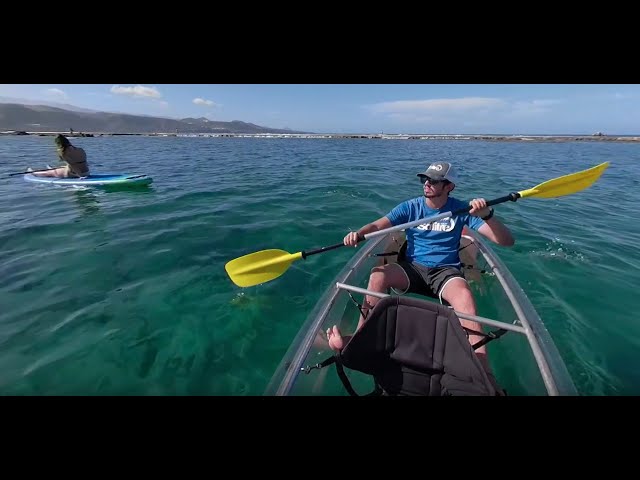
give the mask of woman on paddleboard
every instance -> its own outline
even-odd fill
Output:
[[[57,153],[60,160],[67,164],[62,167],[52,169],[49,171],[37,172],[33,172],[32,175],[37,176],[64,178],[80,178],[89,176],[90,174],[85,152],[82,148],[73,146],[65,136],[58,134],[55,139],[55,143],[57,147]]]

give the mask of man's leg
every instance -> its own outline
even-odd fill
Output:
[[[472,293],[466,281],[463,277],[455,277],[447,280],[442,288],[440,295],[442,299],[447,301],[456,312],[472,315],[476,315],[476,304]],[[478,357],[487,372],[491,372],[487,356],[486,345],[484,345],[475,350]],[[460,318],[462,326],[475,331],[482,332],[482,325],[476,322]],[[484,337],[477,335],[469,334],[469,341],[472,346]]]
[[[387,289],[392,288],[405,291],[409,288],[409,280],[403,268],[399,265],[395,263],[391,263],[382,266],[378,266],[373,268],[370,275],[367,289],[375,292],[386,293]],[[341,350],[351,337],[342,336],[336,325],[327,329],[327,338],[329,342],[329,346],[334,350]],[[380,300],[378,297],[367,295],[363,304],[361,313],[356,331],[357,331],[364,325],[368,311]]]
[[[409,285],[409,280],[406,273],[401,266],[395,263],[391,263],[381,266],[374,267],[371,272],[367,289],[375,292],[386,293],[389,288],[393,288],[404,291],[408,289]],[[367,295],[363,304],[363,310],[365,314],[376,305],[380,298]],[[364,323],[365,319],[362,314],[359,320],[357,329],[359,330]]]

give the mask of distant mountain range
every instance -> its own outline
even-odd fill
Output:
[[[93,133],[142,133],[245,133],[249,134],[262,133],[310,133],[283,129],[276,129],[239,121],[213,121],[203,117],[195,118],[174,119],[159,117],[95,111],[62,104],[52,105],[17,103],[7,103],[8,99],[0,97],[0,131],[10,130],[32,132],[68,132],[72,128],[74,132]]]

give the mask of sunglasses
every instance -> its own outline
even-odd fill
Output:
[[[449,184],[449,181],[445,179],[440,180],[434,179],[433,179],[427,176],[421,176],[419,177],[421,184],[428,182],[430,183],[428,184],[435,186],[441,183]]]

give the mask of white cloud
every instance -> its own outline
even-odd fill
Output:
[[[419,123],[428,123],[436,120],[436,117],[431,115],[422,115],[410,113],[392,113],[387,116],[391,119],[400,123],[412,123],[410,122]]]
[[[638,94],[617,92],[612,95],[615,100],[629,100],[637,98],[639,96],[637,95]]]
[[[136,97],[158,99],[162,97],[161,93],[154,87],[147,87],[139,85],[131,87],[126,87],[117,85],[113,85],[110,91],[115,94],[123,95],[127,95],[135,98]]]
[[[562,103],[562,100],[540,99],[541,100],[521,101],[516,101],[511,106],[511,113],[515,115],[537,115],[547,113],[552,111],[552,106]]]
[[[504,106],[505,102],[503,100],[495,98],[473,97],[463,97],[465,98],[449,99],[407,100],[400,101],[384,102],[372,105],[368,108],[374,112],[392,114],[405,113],[422,114],[427,113],[458,112],[471,111],[479,109],[495,108]]]
[[[46,89],[44,93],[50,96],[56,97],[57,98],[68,99],[68,97],[66,93],[60,89],[56,88],[48,88],[50,89]]]
[[[210,106],[216,106],[216,105],[213,101],[204,99],[202,98],[194,98],[193,101],[193,103],[197,105]]]
[[[508,104],[502,99],[486,97],[463,97],[461,98],[410,100],[383,102],[371,105],[365,107],[375,114],[382,115],[393,121],[396,125],[404,125],[404,129],[412,126],[430,126],[445,127],[449,125],[458,125],[464,121],[469,121],[474,118],[485,121],[506,108]]]
[[[385,116],[397,124],[431,126],[440,126],[468,124],[481,126],[494,124],[502,119],[535,115],[541,115],[551,112],[553,106],[562,102],[561,100],[543,99],[524,101],[511,101],[503,99],[490,97],[463,97],[459,98],[389,101],[366,106],[364,107],[373,113]]]

